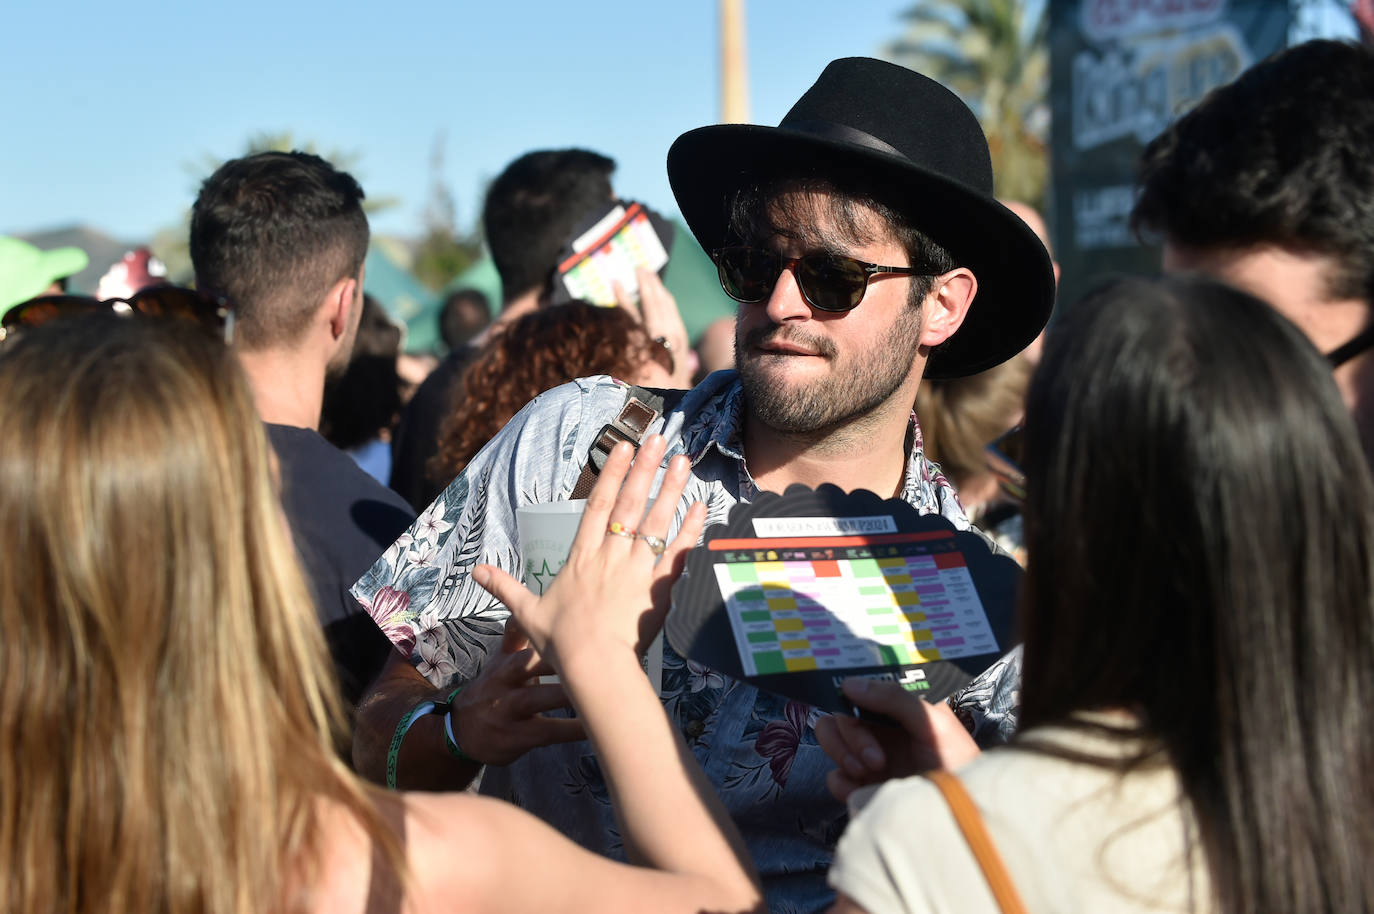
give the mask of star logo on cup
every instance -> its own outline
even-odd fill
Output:
[[[538,584],[538,594],[542,595],[551,581],[557,574],[557,569],[551,569],[546,558],[542,563],[541,567],[538,571],[532,570],[529,573],[529,577],[533,578]]]

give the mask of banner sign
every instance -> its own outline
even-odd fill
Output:
[[[1062,273],[1059,301],[1072,301],[1107,273],[1157,273],[1159,249],[1140,245],[1129,230],[1128,217],[1133,204],[1135,168],[1143,146],[1213,89],[1232,80],[1251,64],[1286,46],[1292,17],[1288,0],[1058,0],[1050,3],[1050,24],[1053,194],[1050,219]]]

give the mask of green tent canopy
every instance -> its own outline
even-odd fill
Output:
[[[434,352],[439,346],[439,331],[437,317],[441,299],[423,285],[407,269],[400,265],[399,257],[386,249],[390,246],[385,239],[374,238],[365,259],[364,290],[380,302],[392,319],[406,327],[404,350],[411,353]]]

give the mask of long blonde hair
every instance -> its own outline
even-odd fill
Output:
[[[317,876],[319,801],[332,799],[354,813],[394,865],[400,852],[368,793],[334,755],[343,724],[323,640],[273,488],[268,447],[248,389],[227,348],[198,327],[143,319],[89,318],[29,331],[0,356],[0,707],[0,910],[59,912],[254,912],[287,908],[288,895]]]

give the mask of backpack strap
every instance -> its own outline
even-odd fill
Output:
[[[582,499],[588,496],[610,452],[619,441],[629,441],[636,451],[649,427],[662,415],[679,403],[687,391],[649,388],[632,386],[627,389],[626,402],[615,418],[604,426],[592,443],[582,470],[571,494],[570,499]]]

